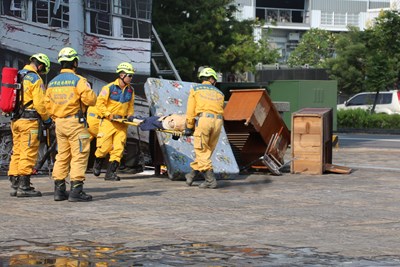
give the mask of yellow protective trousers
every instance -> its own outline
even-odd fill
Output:
[[[213,153],[218,142],[222,127],[223,123],[223,119],[219,118],[214,114],[213,117],[209,117],[205,116],[199,118],[193,135],[194,137],[194,145],[195,159],[190,165],[193,170],[204,171],[213,169],[211,157]]]
[[[98,158],[104,158],[109,152],[110,154],[109,162],[115,161],[120,162],[122,157],[127,137],[127,125],[123,123],[109,121],[108,119],[101,119],[99,127],[99,132],[97,136],[96,144],[97,148],[95,155]]]
[[[90,150],[90,135],[84,124],[78,122],[78,118],[72,116],[67,118],[58,118],[55,120],[56,130],[56,134],[58,151],[53,171],[53,180],[62,180],[67,178],[69,173],[70,181],[85,181],[85,172],[87,167]]]
[[[23,118],[12,122],[11,125],[13,144],[11,159],[9,167],[8,176],[24,176],[31,175],[35,164],[37,159],[39,146],[40,142],[38,139],[38,121],[34,120],[24,119]]]

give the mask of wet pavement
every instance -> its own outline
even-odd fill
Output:
[[[333,150],[333,163],[355,169],[351,174],[304,175],[285,173],[281,176],[262,174],[240,175],[234,179],[220,181],[221,188],[214,190],[203,190],[196,187],[189,187],[182,181],[171,181],[166,177],[156,177],[151,170],[140,174],[123,174],[120,182],[105,181],[88,174],[85,186],[86,192],[93,195],[94,201],[86,203],[53,202],[53,182],[46,176],[35,176],[32,184],[44,194],[41,198],[17,198],[9,196],[9,183],[6,177],[0,177],[0,266],[400,266],[400,166],[397,160],[400,150],[388,149],[338,148]]]

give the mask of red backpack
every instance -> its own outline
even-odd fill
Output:
[[[22,86],[18,81],[18,70],[15,68],[3,67],[2,72],[1,88],[0,97],[0,109],[5,113],[9,113],[14,112],[16,107],[18,104],[18,95],[19,95],[18,91],[21,91]]]

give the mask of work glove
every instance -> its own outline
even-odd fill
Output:
[[[135,118],[135,116],[130,116],[126,119],[130,122],[133,122]]]
[[[183,135],[186,136],[192,136],[194,132],[194,129],[186,128],[185,129]]]
[[[172,139],[175,140],[179,140],[180,136],[180,134],[174,133],[172,135]]]

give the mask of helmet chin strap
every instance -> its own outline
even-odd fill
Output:
[[[32,61],[32,62],[36,69],[36,71],[39,71],[39,67],[40,63],[37,61]]]
[[[127,76],[126,72],[123,76],[124,77],[119,76],[119,77],[122,81],[124,84],[124,85],[128,85],[129,84],[124,81],[124,80]]]
[[[210,77],[208,81],[209,81],[214,87],[217,81],[213,78]]]

